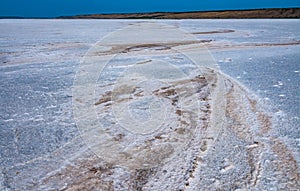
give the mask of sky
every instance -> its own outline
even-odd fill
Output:
[[[130,13],[153,12],[172,12],[195,11],[220,10],[250,9],[265,8],[277,8],[296,7],[300,7],[300,0],[0,0],[0,16],[11,16],[34,17],[53,17],[69,15],[89,14],[98,13]]]

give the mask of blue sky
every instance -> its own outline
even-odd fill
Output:
[[[181,11],[191,11],[214,10],[223,10],[265,8],[300,7],[300,0],[0,0],[0,16],[14,16],[37,17],[52,17],[66,15],[88,14],[97,13],[115,13],[138,12],[152,12],[163,11],[161,12],[174,11],[178,12]]]

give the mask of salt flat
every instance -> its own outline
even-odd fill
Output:
[[[0,69],[1,91],[0,95],[1,131],[0,135],[1,157],[0,190],[248,190],[297,190],[299,186],[299,81],[300,20],[0,20],[0,38],[1,44]]]

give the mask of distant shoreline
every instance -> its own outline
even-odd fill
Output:
[[[48,17],[31,17],[9,16],[1,16],[0,19],[267,19],[271,18],[278,19],[300,19],[300,8],[268,8],[266,9],[260,9],[238,10],[230,10],[204,11],[182,12],[160,12],[138,13],[123,13],[101,14],[94,14],[78,15],[70,16]]]
[[[135,13],[113,14],[92,14],[84,15],[66,16],[56,17],[59,19],[245,19],[280,18],[300,18],[300,8],[272,8],[270,9],[264,9],[242,10],[237,10],[215,11],[179,12],[165,12],[143,13]]]

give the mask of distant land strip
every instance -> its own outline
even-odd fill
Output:
[[[63,19],[243,19],[276,18],[300,18],[300,8],[273,8],[271,9],[266,9],[244,10],[240,10],[218,11],[210,11],[188,12],[166,12],[144,13],[135,13],[113,14],[93,14],[85,15],[65,16],[61,16],[56,18]]]

